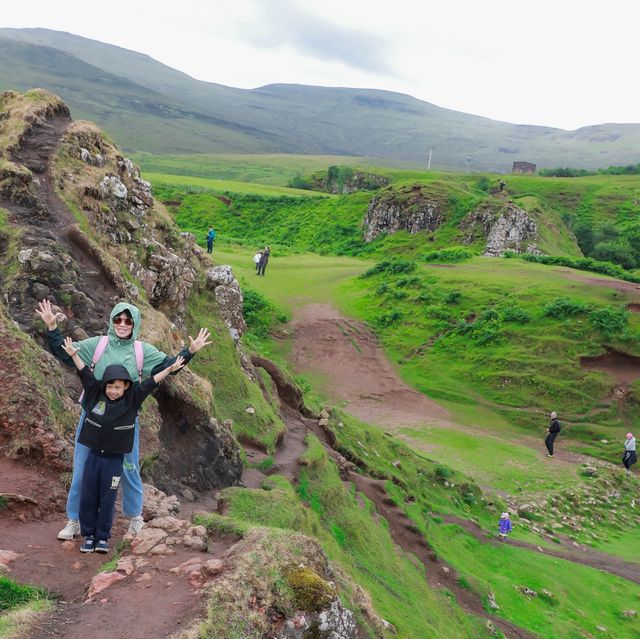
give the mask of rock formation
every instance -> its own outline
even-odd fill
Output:
[[[11,376],[3,375],[0,385],[13,385],[0,396],[1,436],[11,439],[10,446],[17,456],[40,457],[52,468],[70,470],[70,445],[68,438],[79,413],[73,401],[80,393],[76,375],[65,369],[41,347],[46,345],[42,326],[34,312],[38,301],[47,297],[54,305],[64,332],[78,339],[106,332],[109,313],[115,301],[125,299],[138,305],[143,313],[142,338],[173,354],[183,345],[177,328],[183,327],[187,300],[196,290],[196,274],[201,258],[191,238],[180,235],[165,209],[153,199],[149,183],[140,178],[140,172],[93,124],[71,121],[67,106],[47,91],[35,90],[28,96],[6,91],[1,97],[0,140],[6,143],[0,149],[0,283],[6,308],[0,314],[0,359],[13,363]],[[150,404],[145,421],[151,427],[143,433],[147,453],[155,459],[152,475],[160,485],[173,491],[201,490],[238,483],[242,468],[238,446],[229,428],[219,425],[210,408],[213,404],[209,385],[188,370],[166,382],[157,395],[159,409]],[[240,301],[235,311],[241,316],[241,294],[236,282],[234,289]],[[243,327],[236,316],[234,326]],[[39,348],[26,335],[36,338]],[[22,410],[27,400],[31,410]]]
[[[507,251],[512,251],[518,253],[539,253],[535,243],[537,236],[537,225],[527,212],[511,203],[507,203],[504,207],[497,209],[492,206],[481,207],[472,212],[464,221],[461,226],[466,233],[465,242],[470,243],[475,240],[479,231],[486,239],[486,248],[483,255],[490,256],[501,256]]]
[[[423,193],[422,188],[416,185],[412,187],[405,187],[398,190],[391,190],[376,196],[369,202],[368,209],[363,223],[364,229],[364,240],[368,243],[383,233],[394,233],[400,230],[405,230],[413,234],[422,231],[434,231],[444,222],[444,214],[442,205],[433,198]]]

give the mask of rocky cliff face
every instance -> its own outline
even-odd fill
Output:
[[[49,92],[37,90],[24,95],[6,91],[0,98],[0,284],[3,308],[0,317],[0,332],[8,337],[0,342],[0,360],[12,362],[24,396],[37,398],[26,413],[8,390],[0,400],[1,435],[12,440],[11,449],[17,456],[40,457],[53,467],[69,470],[69,436],[78,413],[70,397],[77,398],[79,388],[75,374],[62,368],[44,349],[43,327],[33,314],[38,301],[47,297],[58,311],[63,331],[78,340],[106,332],[109,312],[116,301],[127,300],[139,306],[144,317],[141,338],[172,354],[180,350],[187,299],[197,288],[196,273],[201,266],[201,252],[189,236],[179,234],[167,212],[153,198],[149,183],[141,178],[139,170],[91,124],[71,121],[67,107]],[[164,383],[156,406],[150,405],[146,419],[151,427],[143,433],[145,451],[157,459],[153,476],[162,487],[178,491],[187,487],[198,490],[234,484],[239,480],[242,466],[238,446],[228,425],[219,425],[212,412],[211,387],[188,370]],[[11,346],[18,342],[30,344],[29,357],[16,359]],[[176,443],[188,429],[189,455]],[[68,412],[58,410],[60,405],[67,406]]]
[[[432,198],[424,194],[420,186],[413,186],[400,189],[387,191],[374,197],[369,203],[367,212],[363,223],[364,231],[364,240],[368,243],[379,235],[385,233],[394,233],[400,230],[405,230],[412,234],[422,231],[435,231],[445,219],[442,205]]]
[[[396,189],[389,189],[371,199],[363,224],[365,241],[369,242],[381,234],[390,234],[403,230],[413,234],[424,231],[432,233],[447,221],[445,204],[442,199],[425,192],[424,188],[418,185]],[[461,243],[470,244],[483,240],[487,242],[483,255],[492,256],[500,256],[507,251],[522,252],[539,252],[536,245],[538,234],[537,225],[527,212],[507,200],[503,204],[497,200],[480,206],[468,214],[457,227]]]
[[[527,212],[511,203],[507,203],[504,207],[498,209],[490,206],[480,208],[474,211],[466,218],[461,226],[465,232],[465,242],[470,243],[474,241],[479,233],[486,238],[486,248],[483,255],[490,256],[501,256],[507,251],[512,251],[518,253],[540,253],[535,243],[538,234],[537,225]]]

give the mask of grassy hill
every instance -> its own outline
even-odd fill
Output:
[[[60,94],[71,107],[74,116],[94,120],[127,150],[169,153],[294,153],[387,158],[391,160],[422,163],[433,148],[433,166],[443,169],[488,170],[509,171],[514,160],[534,161],[540,168],[566,165],[592,167],[639,162],[640,124],[609,124],[587,127],[570,132],[552,128],[510,124],[442,108],[412,97],[387,91],[277,84],[245,90],[199,81],[137,53],[70,34],[42,29],[0,29],[0,87],[24,90],[38,85]]]
[[[292,264],[287,291],[295,291],[301,252],[357,256],[379,265],[366,277],[346,280],[336,299],[349,314],[365,320],[374,328],[409,382],[430,396],[455,406],[461,421],[469,422],[479,403],[490,411],[473,419],[483,428],[494,419],[534,432],[551,408],[561,406],[565,418],[576,426],[569,431],[577,446],[613,461],[617,455],[620,433],[640,419],[633,384],[625,402],[615,402],[610,399],[611,377],[581,366],[581,357],[602,355],[608,347],[635,356],[640,326],[637,315],[628,311],[640,299],[633,286],[617,287],[604,277],[560,267],[504,259],[470,258],[483,252],[482,240],[461,247],[460,221],[474,208],[493,197],[485,189],[496,177],[386,170],[393,189],[418,183],[447,202],[447,220],[434,232],[384,234],[368,244],[362,240],[362,222],[372,193],[362,192],[339,196],[265,195],[246,183],[247,192],[235,193],[230,182],[221,190],[196,185],[197,179],[184,177],[182,185],[165,175],[155,185],[156,196],[169,203],[178,224],[203,242],[206,229],[212,224],[218,232],[218,249],[238,268],[251,272],[251,252],[267,243],[285,268],[281,255],[291,255]],[[601,176],[571,179],[512,176],[506,185],[511,199],[536,219],[540,233],[539,247],[551,255],[580,257],[581,253],[571,229],[580,221],[598,225],[613,223],[622,229],[633,223],[629,211],[636,207],[640,179],[628,176]],[[464,437],[447,447],[449,463],[470,444]],[[248,246],[240,263],[223,244]],[[278,293],[262,282],[272,297]]]

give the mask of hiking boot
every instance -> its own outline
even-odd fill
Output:
[[[552,458],[555,456],[552,454],[548,454],[545,456]]]
[[[96,542],[93,536],[88,536],[80,547],[80,551],[84,553],[93,553],[96,548]]]
[[[144,521],[142,516],[135,516],[131,518],[127,534],[134,536],[138,535],[144,527]]]
[[[63,529],[58,532],[57,539],[64,540],[73,540],[74,537],[80,535],[81,531],[80,524],[78,520],[69,519],[67,523]]]
[[[99,553],[108,553],[109,551],[109,546],[107,541],[105,540],[98,540],[96,544],[95,545],[95,551]]]

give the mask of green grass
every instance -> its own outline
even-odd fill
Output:
[[[346,282],[337,296],[347,314],[363,319],[375,327],[392,361],[397,362],[404,378],[412,385],[435,399],[463,406],[483,404],[494,412],[503,412],[507,422],[539,430],[546,422],[548,410],[560,408],[565,420],[572,423],[564,434],[594,443],[606,433],[615,438],[625,427],[624,420],[635,419],[637,409],[633,402],[622,406],[619,414],[613,410],[601,412],[595,425],[579,418],[599,406],[609,392],[612,382],[604,373],[584,370],[579,363],[579,356],[602,353],[605,343],[634,354],[640,322],[636,316],[627,316],[627,329],[604,333],[590,319],[606,308],[623,309],[629,298],[626,293],[580,281],[569,269],[552,268],[510,260],[475,258],[469,261],[442,268],[425,265],[412,274],[418,283],[409,288],[400,284],[407,276],[385,273]],[[561,298],[578,300],[585,310],[569,317],[551,317],[546,314],[547,304]],[[452,291],[457,292],[458,300],[453,304],[445,302]],[[391,304],[398,321],[390,317],[388,309]]]
[[[160,185],[184,187],[192,191],[205,190],[215,191],[232,194],[244,194],[248,193],[266,196],[280,196],[285,195],[292,196],[319,197],[323,195],[305,190],[295,189],[274,185],[265,185],[257,183],[249,183],[242,181],[223,180],[189,175],[176,175],[161,173],[145,172],[145,178],[153,184],[156,191],[160,188]]]
[[[19,584],[8,577],[0,575],[0,612],[4,612],[35,600],[46,598],[47,594],[44,589],[28,585]]]
[[[371,504],[364,498],[358,498],[344,486],[333,463],[328,460],[322,448],[314,437],[309,436],[306,458],[309,465],[303,467],[297,491],[283,478],[275,476],[266,480],[268,490],[226,489],[221,495],[228,505],[230,518],[242,523],[297,530],[318,538],[330,559],[335,562],[371,595],[377,612],[396,627],[399,638],[428,637],[448,638],[467,637],[475,639],[485,635],[477,634],[478,625],[462,613],[459,608],[443,594],[434,592],[429,588],[421,572],[414,562],[395,547],[384,522],[374,520],[371,515]]]
[[[324,257],[312,254],[288,255],[280,256],[276,250],[272,252],[264,277],[257,276],[252,260],[255,251],[241,246],[219,246],[214,250],[213,259],[217,264],[230,264],[243,289],[247,287],[255,290],[273,302],[287,314],[296,308],[314,302],[330,303],[337,300],[337,286],[364,272],[370,263],[348,257],[340,257],[332,256]]]
[[[584,631],[598,636],[597,626],[606,627],[608,636],[633,639],[639,635],[638,619],[624,620],[622,612],[630,608],[637,608],[640,598],[636,584],[604,572],[507,545],[496,546],[479,542],[457,526],[436,524],[429,527],[429,538],[438,553],[455,567],[458,572],[474,584],[474,589],[483,599],[492,591],[500,608],[499,615],[529,630],[542,639],[572,639],[585,636]],[[527,587],[539,593],[539,597],[528,597],[520,592],[520,587]],[[544,588],[552,594],[551,598],[540,596]]]
[[[549,464],[543,454],[542,435],[540,439],[540,450],[536,451],[526,444],[521,443],[516,435],[497,434],[480,427],[465,432],[428,426],[424,426],[417,429],[402,429],[402,433],[408,436],[418,449],[422,444],[426,446],[426,453],[430,458],[440,461],[468,475],[481,485],[491,490],[500,490],[513,491],[515,486],[526,485],[527,492],[544,492],[574,485],[577,479],[575,471],[556,465]]]
[[[258,384],[250,382],[242,371],[238,353],[229,334],[227,327],[221,319],[215,302],[207,293],[193,296],[188,307],[188,326],[193,331],[205,325],[212,333],[212,344],[196,356],[190,365],[194,371],[211,381],[213,396],[213,412],[220,421],[232,419],[234,432],[240,439],[258,444],[271,453],[285,427],[274,406],[266,401]],[[256,410],[254,414],[247,413],[246,409],[251,406]]]
[[[394,166],[392,161],[378,161],[366,158],[355,158],[351,156],[277,154],[202,154],[156,155],[148,153],[136,153],[131,158],[139,164],[146,175],[155,174],[176,176],[180,175],[235,182],[245,182],[284,187],[298,175],[305,175],[326,169],[330,166],[346,164],[370,167],[379,164],[383,166]]]

